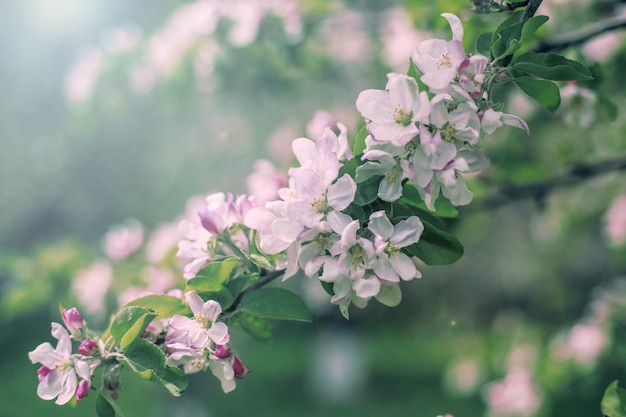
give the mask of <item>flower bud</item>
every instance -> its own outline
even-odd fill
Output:
[[[225,345],[217,345],[215,349],[215,356],[221,359],[225,359],[231,356],[231,350],[229,346]]]
[[[52,370],[48,368],[45,366],[41,366],[37,371],[38,377],[38,381],[41,382]]]
[[[232,365],[234,373],[235,378],[240,379],[241,379],[247,374],[251,372],[251,370],[241,361],[239,357],[235,355],[232,361]]]
[[[85,328],[85,324],[83,319],[81,315],[76,308],[72,308],[68,310],[64,308],[62,312],[62,317],[65,325],[68,330],[72,336],[79,336]]]
[[[78,402],[84,398],[87,397],[90,387],[90,382],[87,380],[81,380],[78,385],[76,391],[76,401]]]
[[[98,350],[97,345],[95,341],[88,339],[84,339],[86,340],[81,341],[77,349],[78,353],[85,356],[93,356]]]

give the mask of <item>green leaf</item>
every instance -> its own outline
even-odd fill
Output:
[[[289,291],[282,288],[261,288],[254,291],[247,292],[242,298],[238,310],[244,312],[268,319],[281,320],[288,320],[308,322],[312,321],[312,316],[310,310],[299,296]]]
[[[549,110],[553,112],[557,110],[560,104],[560,93],[556,84],[550,81],[537,79],[527,76],[522,76],[511,79],[525,94],[534,99]]]
[[[271,344],[272,330],[272,325],[266,320],[257,316],[243,312],[240,312],[231,318],[228,324],[234,328],[248,334],[256,340],[265,345]]]
[[[454,218],[458,217],[458,211],[446,198],[438,198],[435,203],[435,211],[431,212],[421,198],[419,193],[413,185],[408,183],[403,186],[402,196],[397,202],[419,209],[423,212],[446,218]]]
[[[403,251],[408,252],[409,255],[416,256],[428,265],[443,265],[452,264],[462,257],[464,250],[462,244],[452,235],[438,229],[429,222],[422,220],[424,226],[424,230],[418,242],[403,249]]]
[[[493,32],[486,32],[482,33],[477,37],[475,46],[477,53],[489,57],[491,53],[490,49],[492,41]]]
[[[230,257],[214,261],[210,263],[197,273],[197,277],[204,277],[209,279],[214,282],[222,284],[226,283],[229,279],[234,269],[241,260],[237,257]]]
[[[513,68],[530,74],[540,78],[557,81],[577,80],[581,81],[594,79],[588,68],[582,64],[576,61],[570,60],[560,55],[552,53],[543,53],[529,52],[519,56],[514,62]]]
[[[161,319],[173,317],[175,315],[187,315],[191,314],[191,311],[187,305],[180,299],[174,296],[154,294],[152,295],[148,295],[134,300],[126,304],[124,307],[142,307],[156,311],[157,315],[154,319]]]
[[[604,416],[609,417],[626,417],[626,390],[618,387],[618,381],[614,380],[606,389],[601,402],[601,410]]]
[[[98,417],[125,417],[121,409],[118,405],[110,396],[107,391],[98,391],[95,404],[96,410]]]
[[[512,55],[520,49],[524,43],[530,40],[538,29],[540,27],[548,21],[548,16],[534,16],[525,21],[511,24],[504,27],[500,27],[494,32],[493,41],[491,49],[492,56],[496,59],[500,61],[507,57]],[[500,63],[506,64],[505,61]]]
[[[219,302],[223,310],[228,309],[234,301],[233,294],[221,283],[212,278],[204,277],[198,277],[198,276],[188,280],[186,285],[185,292],[192,291],[197,291],[198,295],[204,300],[208,300],[210,299]]]
[[[334,286],[332,282],[319,281],[321,284],[326,293],[330,295],[331,297],[335,295],[334,290]]]
[[[121,349],[124,350],[134,341],[142,335],[148,325],[158,314],[155,310],[137,306],[129,306],[121,309],[113,318],[109,331]]]
[[[378,193],[381,177],[377,177],[357,185],[357,189],[355,194],[354,203],[362,207],[367,205],[375,201],[378,197]]]
[[[188,381],[183,371],[175,367],[167,365],[165,355],[161,349],[152,343],[144,339],[136,339],[124,352],[124,354],[118,358],[120,362],[136,374],[147,380],[159,382],[165,388],[174,396],[180,396],[187,386]]]
[[[369,133],[368,132],[366,128],[366,126],[363,126],[356,135],[353,147],[353,152],[354,156],[362,154],[366,147],[365,142],[365,140]]]

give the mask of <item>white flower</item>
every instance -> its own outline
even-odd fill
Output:
[[[374,271],[379,279],[386,282],[393,283],[399,282],[400,278],[404,280],[410,280],[421,275],[412,260],[400,249],[418,242],[425,227],[417,216],[412,216],[407,219],[401,221],[394,226],[386,215],[384,211],[373,212],[369,219],[368,229],[374,233],[376,237],[375,242],[375,249],[378,256],[378,261]]]
[[[358,97],[356,103],[357,108],[364,118],[372,121],[367,126],[368,132],[377,142],[391,143],[397,146],[404,146],[414,137],[418,134],[417,122],[426,122],[430,111],[430,106],[426,92],[419,92],[419,88],[415,79],[402,74],[391,73],[387,75],[388,79],[386,90],[376,90],[372,89],[361,92]]]
[[[52,323],[52,334],[58,341],[56,350],[46,341],[28,354],[32,363],[39,363],[43,365],[39,370],[39,384],[37,390],[39,397],[45,400],[50,400],[56,398],[56,404],[60,405],[67,404],[76,393],[79,385],[78,376],[83,380],[90,381],[91,375],[91,369],[89,363],[72,356],[72,346],[69,334],[59,323]]]
[[[413,61],[422,74],[420,80],[429,87],[431,91],[437,93],[445,91],[447,88],[457,76],[461,63],[465,60],[465,53],[462,46],[463,30],[461,22],[457,16],[447,13],[441,15],[447,19],[451,27],[453,34],[453,41],[447,41],[440,39],[431,39],[421,42],[417,49],[412,56]]]

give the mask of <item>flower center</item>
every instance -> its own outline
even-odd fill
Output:
[[[387,246],[385,249],[385,253],[389,255],[390,256],[394,256],[398,254],[401,251],[400,248],[396,247],[390,243],[389,242]]]
[[[315,239],[315,242],[321,250],[325,251],[329,250],[332,246],[332,242],[330,238],[330,233],[319,233]]]
[[[70,360],[64,361],[62,361],[57,364],[57,368],[59,369],[61,373],[65,372],[66,370],[72,367],[73,367],[73,362],[70,358]]]
[[[395,184],[397,183],[399,178],[398,172],[395,168],[390,171],[386,172],[385,173],[384,175],[388,182],[392,183],[390,184]]]
[[[361,265],[363,265],[366,257],[366,254],[362,247],[357,245],[350,248],[349,252],[351,256],[352,260],[352,265],[356,266]]]
[[[396,108],[395,112],[393,117],[395,122],[404,127],[408,126],[412,123],[412,119],[414,115],[415,114],[411,111],[407,113],[404,109],[400,108]]]
[[[443,139],[449,142],[454,142],[454,135],[456,134],[457,130],[452,126],[448,124],[442,131]]]
[[[328,204],[326,198],[326,193],[323,193],[319,199],[313,199],[312,203],[311,204],[315,211],[322,214],[326,214],[333,210],[332,209]]]
[[[208,317],[201,313],[197,313],[194,315],[194,319],[204,327],[207,328],[210,322]]]
[[[437,69],[448,68],[452,67],[452,63],[451,59],[447,53],[444,53],[440,58],[437,64]]]

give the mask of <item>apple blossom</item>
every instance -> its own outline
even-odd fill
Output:
[[[417,270],[415,265],[405,253],[401,252],[401,248],[417,243],[424,229],[422,222],[418,217],[413,216],[401,221],[394,226],[386,215],[384,211],[376,211],[369,217],[368,229],[375,234],[374,247],[378,257],[378,261],[374,271],[379,280],[390,283],[397,283],[401,280],[410,280],[421,275]]]
[[[42,367],[38,371],[39,384],[37,390],[38,396],[45,400],[51,400],[56,398],[56,404],[62,405],[67,403],[76,395],[78,400],[86,395],[84,388],[84,384],[79,386],[79,380],[90,381],[92,371],[89,363],[73,355],[70,335],[60,324],[52,322],[52,336],[58,340],[57,347],[53,348],[48,342],[43,343],[28,354],[31,363],[41,363]]]
[[[391,73],[387,75],[388,79],[386,90],[366,90],[360,93],[356,102],[356,107],[364,118],[371,121],[367,126],[368,131],[375,141],[391,143],[397,146],[405,146],[419,131],[416,122],[426,122],[430,111],[430,106],[426,92],[420,92],[416,80],[403,74]]]
[[[445,13],[441,15],[448,20],[453,33],[453,38],[450,42],[440,39],[431,39],[421,42],[412,57],[414,63],[422,74],[420,80],[430,88],[431,92],[437,93],[444,92],[447,88],[457,76],[460,66],[466,59],[464,50],[462,45],[463,31],[462,25],[459,18],[453,14]]]

